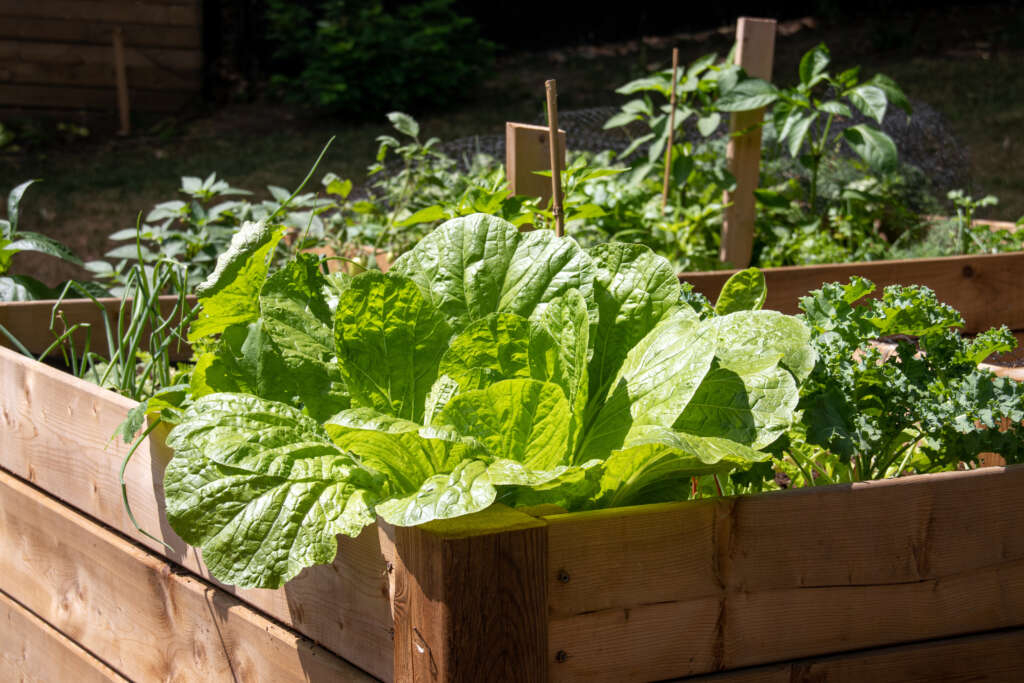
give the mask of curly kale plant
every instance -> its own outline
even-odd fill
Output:
[[[873,284],[855,276],[848,285],[828,284],[800,301],[820,358],[802,392],[801,404],[806,443],[829,450],[839,460],[838,471],[801,458],[799,448],[791,452],[805,471],[807,482],[880,478],[910,471],[921,473],[957,467],[961,463],[976,463],[979,453],[995,451],[1011,462],[1020,461],[1024,442],[1024,385],[977,367],[988,355],[1013,349],[1016,341],[1006,328],[988,331],[969,341],[954,330],[964,322],[954,309],[938,301],[932,291],[922,286],[887,286],[880,299],[860,302],[875,289]],[[893,357],[886,359],[872,340],[900,335]],[[916,345],[906,338],[917,338]]]
[[[521,232],[501,218],[476,215],[448,221],[395,263],[389,274],[324,275],[316,260],[303,255],[268,277],[267,259],[281,233],[257,223],[243,227],[199,293],[202,310],[189,335],[200,351],[185,405],[162,413],[177,423],[167,439],[175,454],[165,474],[167,514],[172,526],[187,542],[202,547],[206,566],[222,581],[248,586],[276,587],[310,565],[333,560],[337,533],[355,535],[378,516],[392,524],[409,525],[474,513],[498,502],[512,505],[555,504],[570,510],[685,499],[694,476],[742,470],[771,457],[764,449],[792,426],[800,386],[816,363],[807,328],[798,318],[756,309],[762,299],[745,300],[741,292],[725,298],[718,316],[700,319],[669,263],[643,246],[613,243],[584,252],[572,238],[558,238],[550,231]]]

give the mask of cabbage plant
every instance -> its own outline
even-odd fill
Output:
[[[414,525],[471,514],[497,503],[517,506],[547,503],[578,510],[686,499],[694,476],[735,472],[771,458],[765,450],[794,422],[800,387],[816,363],[807,328],[798,318],[758,309],[763,301],[742,279],[720,299],[716,316],[698,315],[668,261],[641,245],[610,243],[585,251],[572,238],[559,238],[549,231],[523,232],[500,218],[479,214],[447,221],[399,259],[388,274],[325,275],[321,263],[303,254],[269,275],[267,261],[282,232],[260,223],[245,224],[198,293],[202,309],[189,334],[198,351],[185,401],[172,408],[159,394],[149,406],[177,424],[166,439],[175,452],[164,477],[169,523],[186,542],[201,547],[208,569],[221,581],[249,587],[277,587],[309,565],[333,561],[337,534],[357,535],[378,517],[393,525]]]

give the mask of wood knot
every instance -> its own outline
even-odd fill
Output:
[[[965,278],[971,278],[974,276],[974,272],[973,267],[969,265],[965,265],[962,270],[962,273]]]

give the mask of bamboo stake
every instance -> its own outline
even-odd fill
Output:
[[[560,237],[564,235],[564,218],[562,212],[561,161],[558,152],[558,139],[557,87],[555,79],[550,79],[545,82],[547,100],[548,122],[549,133],[548,138],[549,153],[552,178],[552,212],[555,218],[556,226],[556,235]]]
[[[121,27],[114,27],[113,32],[113,47],[120,125],[119,135],[129,135],[131,131],[130,126],[130,106],[126,74],[126,68],[124,54],[123,32]]]
[[[672,72],[668,136],[665,154],[665,167],[663,185],[663,191],[661,211],[663,215],[666,209],[669,189],[670,170],[672,158],[672,149],[674,142],[674,125],[676,106],[677,75],[679,51],[674,47],[672,53]]]

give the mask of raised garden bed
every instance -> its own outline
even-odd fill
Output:
[[[49,324],[57,300],[35,300],[28,301],[0,302],[0,324],[33,354],[39,355],[52,345],[56,337]],[[60,302],[59,308],[69,326],[80,324],[88,325],[90,329],[88,340],[91,349],[104,351],[108,348],[104,319],[104,313],[112,328],[116,328],[121,298],[102,298],[95,302],[88,299],[66,299]],[[160,296],[161,311],[164,316],[171,315],[178,297],[171,295]],[[186,346],[171,346],[172,356],[176,359],[182,359],[192,352]],[[80,351],[84,346],[87,338],[84,330],[80,329],[72,336],[76,347]],[[12,343],[5,334],[0,333],[0,346],[11,348]],[[130,318],[130,308],[126,308],[125,316]],[[190,303],[194,305],[195,297],[189,297]],[[146,345],[148,337],[144,337],[141,343]],[[56,348],[51,353],[60,353]],[[58,321],[57,328],[63,329]]]
[[[1024,251],[1003,254],[942,257],[854,263],[795,266],[763,269],[767,285],[766,307],[788,313],[798,313],[797,303],[802,296],[828,282],[847,281],[855,274],[875,282],[879,294],[885,286],[894,284],[927,286],[935,292],[938,299],[958,310],[965,320],[964,331],[972,333],[1006,324],[1011,330],[1024,330],[1024,302],[1014,296],[1020,272],[1024,271]],[[679,279],[692,283],[698,291],[713,298],[734,270],[681,273]]]
[[[1024,664],[1024,502],[1024,467],[994,468],[737,498],[712,499],[583,513],[545,515],[495,508],[473,517],[412,528],[368,529],[355,541],[342,536],[335,563],[306,570],[280,590],[237,590],[215,585],[196,554],[167,527],[162,510],[162,472],[169,455],[157,436],[140,449],[126,471],[129,498],[139,523],[174,549],[169,550],[137,533],[122,508],[118,471],[125,447],[107,440],[133,402],[0,348],[0,468],[0,610],[3,629],[25,645],[0,661],[6,671],[72,671],[77,676],[180,677],[196,679],[365,680],[367,675],[394,680],[650,680],[728,672],[725,680],[808,680],[819,675],[914,680],[985,674],[998,677]]]

